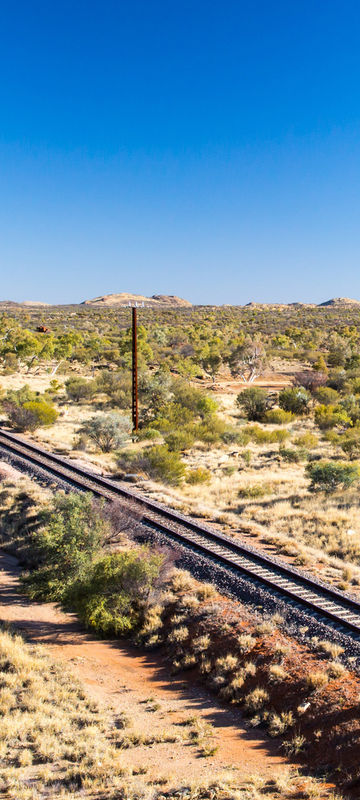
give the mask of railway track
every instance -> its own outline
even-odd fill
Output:
[[[224,535],[214,529],[144,497],[113,481],[84,469],[59,456],[6,431],[0,430],[0,448],[18,459],[28,468],[33,466],[84,491],[90,491],[97,496],[112,500],[121,500],[140,512],[142,521],[163,534],[220,564],[226,568],[263,586],[278,597],[290,600],[298,608],[310,610],[317,619],[330,622],[342,631],[351,632],[352,636],[360,640],[360,602],[312,578],[285,564]]]

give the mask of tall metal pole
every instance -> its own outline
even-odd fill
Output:
[[[133,306],[132,311],[132,416],[133,430],[135,433],[138,429],[138,375],[137,352],[137,308]]]

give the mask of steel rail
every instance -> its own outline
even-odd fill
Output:
[[[170,537],[225,565],[228,569],[247,576],[258,583],[263,584],[274,593],[282,595],[341,626],[360,636],[360,602],[349,596],[302,573],[290,566],[236,541],[212,528],[145,497],[109,479],[93,473],[16,435],[0,429],[0,446],[27,463],[35,466],[82,489],[109,500],[122,499],[138,505],[143,521]]]

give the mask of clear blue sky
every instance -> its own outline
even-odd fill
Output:
[[[324,301],[335,294],[360,298],[360,5],[358,0],[116,0],[2,0],[0,7],[0,299],[76,302],[99,294],[122,291],[177,294],[199,303],[244,303],[250,301]]]

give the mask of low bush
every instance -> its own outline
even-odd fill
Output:
[[[318,437],[310,431],[306,431],[305,433],[301,434],[294,439],[294,444],[300,447],[303,447],[309,450],[315,448],[318,444]]]
[[[227,436],[228,429],[225,422],[218,417],[214,415],[204,420],[204,422],[199,424],[194,427],[194,434],[196,439],[209,444],[215,444],[223,440],[223,436]]]
[[[326,406],[331,405],[336,405],[340,399],[340,395],[336,390],[326,386],[322,386],[317,389],[315,393],[315,397],[319,403]]]
[[[310,488],[314,490],[322,490],[328,492],[334,491],[339,487],[348,488],[353,483],[358,480],[360,476],[359,467],[341,462],[324,462],[312,463],[308,464],[306,468],[306,473],[311,482]]]
[[[303,448],[296,449],[290,448],[286,448],[280,447],[280,453],[283,460],[289,463],[299,463],[307,458],[307,451]]]
[[[191,448],[194,442],[194,435],[191,431],[185,430],[172,432],[165,436],[165,442],[168,448],[172,452],[183,451],[187,450]]]
[[[246,712],[253,712],[262,709],[269,699],[269,694],[263,687],[257,687],[246,695],[244,704]]]
[[[281,408],[274,408],[267,411],[264,416],[264,421],[273,424],[285,424],[290,423],[294,419],[295,415],[290,411],[286,411]]]
[[[239,489],[238,494],[239,497],[245,499],[254,499],[263,497],[267,495],[272,494],[273,490],[272,484],[264,482],[263,483],[255,484]]]
[[[268,726],[268,731],[271,737],[276,737],[282,735],[288,728],[292,727],[295,723],[295,719],[293,713],[290,711],[286,712],[282,712],[279,714],[275,713],[275,712],[270,715]]]
[[[166,445],[158,445],[147,450],[144,455],[144,467],[151,477],[162,481],[171,485],[179,485],[184,477],[185,473],[185,468],[177,452],[171,452]]]
[[[96,415],[85,421],[78,432],[86,436],[103,452],[109,452],[123,445],[129,439],[131,428],[131,423],[129,418],[117,412],[110,412]]]
[[[360,430],[357,426],[357,428],[351,429],[339,436],[336,442],[341,448],[346,455],[351,459],[355,458],[360,456]]]
[[[280,429],[271,431],[263,429],[258,425],[254,425],[252,426],[246,426],[243,431],[245,435],[249,437],[248,441],[251,440],[258,444],[278,443],[281,444],[289,438],[290,434],[286,429]]]
[[[40,397],[33,397],[30,399],[26,399],[22,402],[20,398],[20,392],[16,392],[18,399],[6,399],[3,404],[11,425],[21,431],[33,431],[40,427],[46,427],[52,425],[58,417],[58,412],[51,402]],[[25,399],[27,394],[24,394]]]
[[[149,427],[147,428],[138,429],[136,436],[139,441],[143,441],[161,439],[161,433],[157,430],[154,428]]]
[[[152,553],[146,548],[113,553],[100,559],[89,568],[85,576],[71,584],[67,591],[65,598],[66,603],[74,607],[85,625],[106,636],[112,635],[119,636],[125,635],[140,627],[143,622],[148,597],[155,580],[158,576],[162,559],[159,555]]]
[[[296,415],[305,415],[309,413],[311,400],[311,393],[301,386],[299,387],[287,388],[280,392],[278,401],[280,408],[288,412],[291,412]]]
[[[202,467],[198,467],[198,468],[188,471],[186,477],[186,482],[191,485],[195,485],[208,483],[211,479],[211,475],[210,471]]]
[[[255,647],[256,643],[256,638],[249,634],[241,634],[238,638],[239,651],[242,655],[250,651]]]
[[[321,430],[327,430],[338,426],[349,427],[352,423],[351,418],[345,410],[339,406],[327,405],[319,405],[315,410],[315,422]]]
[[[306,684],[308,688],[312,691],[320,689],[324,687],[328,682],[328,676],[326,672],[318,671],[313,672],[309,673],[306,680]]]
[[[65,383],[65,387],[67,395],[72,402],[88,401],[92,399],[97,388],[95,381],[89,381],[79,377],[74,377],[68,379]]]

